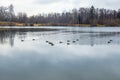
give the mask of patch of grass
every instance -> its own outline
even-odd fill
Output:
[[[52,23],[38,24],[25,23],[11,22],[0,22],[0,26],[73,26],[74,28],[74,26],[87,27],[92,26],[89,24],[70,24],[56,23]],[[120,26],[120,24],[116,23],[116,25],[114,21],[114,24],[112,21],[110,25],[110,23],[108,24],[100,24],[92,25],[95,27],[100,26],[101,27],[114,26]]]

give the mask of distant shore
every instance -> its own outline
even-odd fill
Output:
[[[87,27],[92,26],[90,24],[60,24],[62,23],[55,24],[51,23],[43,24],[38,24],[28,23],[24,23],[10,22],[0,22],[0,26],[37,26],[35,27],[40,26],[74,26]],[[114,26],[118,26],[119,28],[120,25],[109,25],[105,24],[107,25],[103,24],[105,25],[98,24],[94,24],[96,25],[92,25],[95,27],[99,27],[99,26],[103,27]]]

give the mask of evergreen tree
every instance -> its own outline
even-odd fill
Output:
[[[90,19],[89,17],[91,25],[94,25],[95,14],[95,10],[94,6],[91,6],[90,11]]]
[[[120,9],[119,9],[117,14],[117,18],[119,18],[120,20]]]

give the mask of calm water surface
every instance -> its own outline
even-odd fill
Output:
[[[4,30],[0,31],[0,80],[120,80],[120,28],[116,27],[106,27],[108,28],[102,27],[91,27],[93,28],[87,27],[83,28],[83,27],[41,27],[36,28],[26,27],[27,28],[21,27],[22,28],[16,27],[12,28],[8,27],[5,28],[8,30]],[[6,28],[10,28],[9,30]]]

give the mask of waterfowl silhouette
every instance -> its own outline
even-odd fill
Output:
[[[60,44],[64,42],[60,41],[59,44],[60,42]]]
[[[51,44],[51,46],[54,46],[54,44]]]
[[[74,44],[76,41],[73,41]]]
[[[20,40],[23,42],[25,40]]]
[[[70,45],[70,43],[67,43],[67,45]]]
[[[45,41],[48,43],[50,41]]]
[[[70,42],[70,40],[67,40],[67,42]]]
[[[79,41],[79,39],[76,39],[76,41]]]
[[[52,46],[53,46],[56,45],[51,42],[48,43]]]
[[[112,41],[114,40],[109,40]]]
[[[31,39],[34,41],[35,41],[35,39]]]
[[[48,42],[49,44],[54,45],[52,42]]]
[[[110,43],[114,40],[109,40],[108,43]]]
[[[49,42],[47,43],[51,44],[53,43]]]
[[[108,43],[111,43],[109,40]]]

